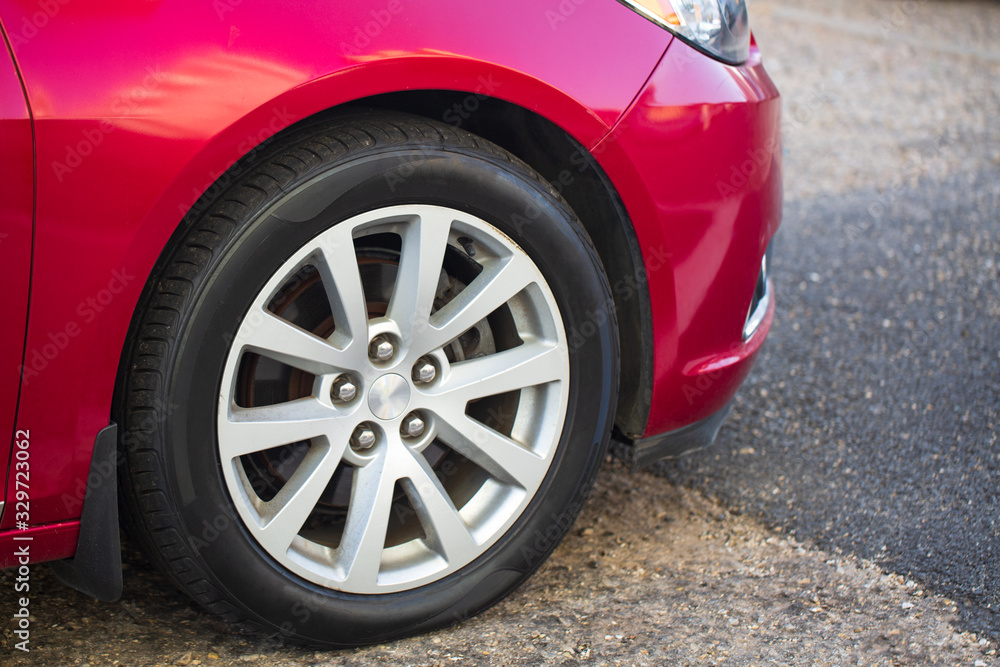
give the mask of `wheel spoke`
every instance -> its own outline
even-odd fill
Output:
[[[310,397],[274,405],[249,408],[231,407],[225,420],[220,420],[218,428],[219,449],[223,462],[240,456],[318,437],[325,436],[330,440],[347,442],[349,434],[340,432],[345,429],[337,420],[335,412],[314,398]]]
[[[451,365],[450,372],[441,385],[441,395],[453,401],[457,397],[464,403],[473,399],[496,395],[558,380],[566,375],[566,353],[558,344],[529,340],[519,346],[511,349]]]
[[[411,457],[412,462],[408,467],[408,472],[403,483],[431,544],[449,562],[467,562],[476,556],[477,545],[450,498],[436,475],[422,455],[416,454]]]
[[[426,327],[438,288],[452,220],[451,216],[443,213],[424,214],[407,225],[402,235],[401,257],[395,285],[387,312],[387,317],[396,323],[405,339],[417,331],[421,331]]]
[[[344,225],[342,233],[325,238],[319,249],[318,268],[323,286],[328,298],[337,331],[333,339],[345,348],[356,339],[367,345],[368,314],[365,296],[360,276],[351,229]]]
[[[461,412],[457,414],[442,415],[438,423],[438,436],[444,443],[470,460],[500,482],[526,488],[530,488],[538,483],[545,470],[544,459],[508,437],[503,435]]]
[[[432,315],[425,331],[421,333],[420,342],[427,352],[440,348],[456,338],[498,309],[534,281],[531,277],[534,269],[526,259],[516,256],[487,263],[482,272],[450,302]]]
[[[257,311],[257,317],[247,318],[236,339],[242,341],[244,350],[255,352],[261,355],[316,375],[338,371],[348,367],[348,360],[345,351],[337,348],[326,341],[278,317],[266,310],[262,309]]]
[[[273,499],[264,504],[261,514],[267,523],[258,531],[258,539],[271,553],[285,553],[294,538],[314,509],[336,470],[346,445],[345,441],[331,445],[313,445],[291,477]]]
[[[397,476],[391,473],[394,467],[384,454],[368,464],[357,469],[339,553],[338,562],[345,575],[344,581],[351,590],[370,588],[375,585],[379,572]]]

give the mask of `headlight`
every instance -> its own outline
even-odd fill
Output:
[[[718,59],[729,64],[739,64],[747,60],[749,53],[750,34],[745,0],[618,0],[627,6],[670,31],[693,46]]]

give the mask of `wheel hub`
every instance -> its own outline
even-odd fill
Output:
[[[378,378],[373,384],[369,392],[368,400],[370,409],[375,416],[383,420],[391,420],[400,417],[406,410],[410,397],[410,387],[406,379],[397,374],[389,373]]]

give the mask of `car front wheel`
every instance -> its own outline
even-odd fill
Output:
[[[551,187],[525,164],[490,143],[454,128],[402,114],[364,113],[296,128],[239,166],[229,185],[199,202],[166,254],[141,303],[117,403],[123,434],[122,493],[129,525],[152,558],[194,599],[250,631],[316,643],[351,645],[381,641],[461,621],[505,596],[539,565],[568,530],[591,486],[609,438],[617,389],[617,338],[610,290],[595,250],[573,212]]]

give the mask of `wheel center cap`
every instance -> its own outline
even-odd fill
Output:
[[[375,416],[383,420],[395,419],[404,413],[408,404],[410,396],[410,389],[408,381],[398,374],[386,374],[374,382],[369,392],[368,400],[370,409]]]

